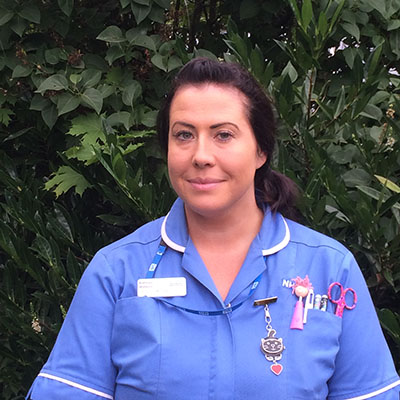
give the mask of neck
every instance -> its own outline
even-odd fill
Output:
[[[249,207],[239,212],[223,214],[215,216],[205,216],[195,212],[187,207],[185,209],[189,233],[193,242],[202,247],[206,246],[209,250],[225,247],[228,242],[231,248],[234,243],[251,242],[260,230],[263,218],[263,213],[254,202],[254,207]]]

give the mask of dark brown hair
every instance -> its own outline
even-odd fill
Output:
[[[271,102],[261,87],[252,75],[238,64],[221,62],[205,58],[195,58],[185,65],[174,79],[172,86],[158,115],[157,122],[157,129],[161,146],[166,153],[168,152],[168,140],[170,109],[172,101],[178,89],[188,85],[199,85],[209,83],[224,85],[235,88],[245,95],[248,118],[260,150],[267,155],[267,162],[256,171],[255,178],[256,199],[258,204],[266,203],[270,206],[272,213],[277,211],[291,218],[295,215],[295,203],[298,191],[296,185],[287,177],[271,169],[270,162],[275,146],[276,125]]]

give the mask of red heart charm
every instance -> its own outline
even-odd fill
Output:
[[[270,367],[271,369],[271,370],[275,375],[279,375],[282,371],[283,370],[283,366],[279,364],[274,364]]]

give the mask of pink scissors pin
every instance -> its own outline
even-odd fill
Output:
[[[336,316],[342,317],[343,315],[344,308],[351,310],[355,308],[357,301],[357,296],[355,290],[351,288],[348,288],[344,289],[342,285],[338,282],[334,282],[329,286],[328,291],[328,298],[329,298],[331,302],[335,303],[337,305],[335,313]],[[336,285],[340,289],[340,293],[338,298],[333,298],[331,294],[332,288],[335,287]],[[353,301],[352,305],[348,305],[346,301],[346,296],[348,292],[352,293]]]

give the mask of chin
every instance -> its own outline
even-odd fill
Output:
[[[199,215],[205,218],[214,218],[219,217],[229,212],[232,208],[225,205],[219,205],[215,203],[211,203],[207,204],[205,201],[200,204],[195,204],[187,202],[183,199],[185,206],[186,211],[192,213]]]

